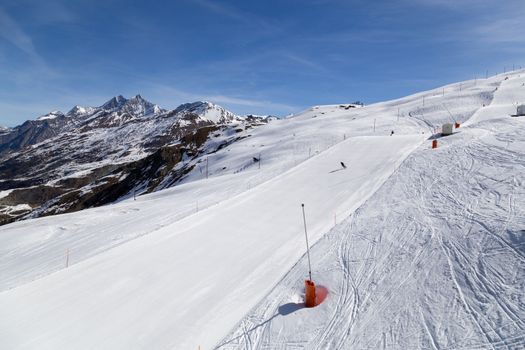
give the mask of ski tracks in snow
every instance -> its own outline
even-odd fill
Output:
[[[525,205],[525,161],[524,157],[525,127],[516,125],[516,121],[501,120],[494,123],[490,131],[466,130],[443,140],[437,151],[422,147],[411,155],[373,196],[349,218],[338,225],[312,248],[313,276],[317,283],[328,287],[330,294],[324,303],[313,309],[303,309],[297,301],[307,272],[304,256],[267,297],[246,316],[218,348],[241,349],[514,349],[525,348]],[[275,311],[294,298],[298,305],[292,313],[280,313]]]

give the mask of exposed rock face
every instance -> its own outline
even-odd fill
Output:
[[[99,107],[74,107],[66,114],[56,111],[11,129],[4,128],[0,129],[0,224],[26,218],[74,211],[105,204],[139,193],[146,193],[174,185],[195,167],[198,157],[248,136],[246,130],[266,123],[269,118],[251,116],[239,117],[221,107],[208,102],[197,102],[184,104],[171,111],[165,110],[138,95],[129,99],[119,95],[111,99]],[[213,133],[214,142],[208,142]]]
[[[31,145],[56,136],[66,125],[69,121],[63,113],[51,114],[51,113],[47,115],[53,115],[53,118],[40,119],[27,121],[21,125],[4,133],[0,133],[0,154],[4,153],[7,151],[16,151],[26,146]]]

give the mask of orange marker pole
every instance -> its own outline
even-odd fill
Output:
[[[316,297],[315,288],[315,284],[313,281],[309,280],[305,280],[305,306],[308,307],[312,307],[316,306],[315,303]]]

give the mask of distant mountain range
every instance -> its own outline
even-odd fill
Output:
[[[133,195],[152,192],[176,184],[194,169],[198,158],[248,136],[250,129],[267,123],[276,117],[247,115],[239,116],[213,103],[202,101],[183,104],[173,110],[166,110],[137,95],[128,99],[119,94],[97,108],[76,106],[66,113],[54,111],[12,128],[0,127],[0,225],[21,219],[74,211],[110,203]]]

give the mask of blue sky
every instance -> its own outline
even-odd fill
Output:
[[[137,94],[165,108],[173,108],[182,103],[199,100],[209,100],[238,113],[287,115],[312,105],[358,101],[369,103],[395,98],[448,83],[501,72],[506,67],[525,65],[525,38],[523,34],[525,0],[447,0],[349,1],[337,0],[223,1],[201,0],[151,1],[0,0],[0,125],[13,126],[53,110],[67,111],[74,105],[97,106],[115,95],[131,96]]]

